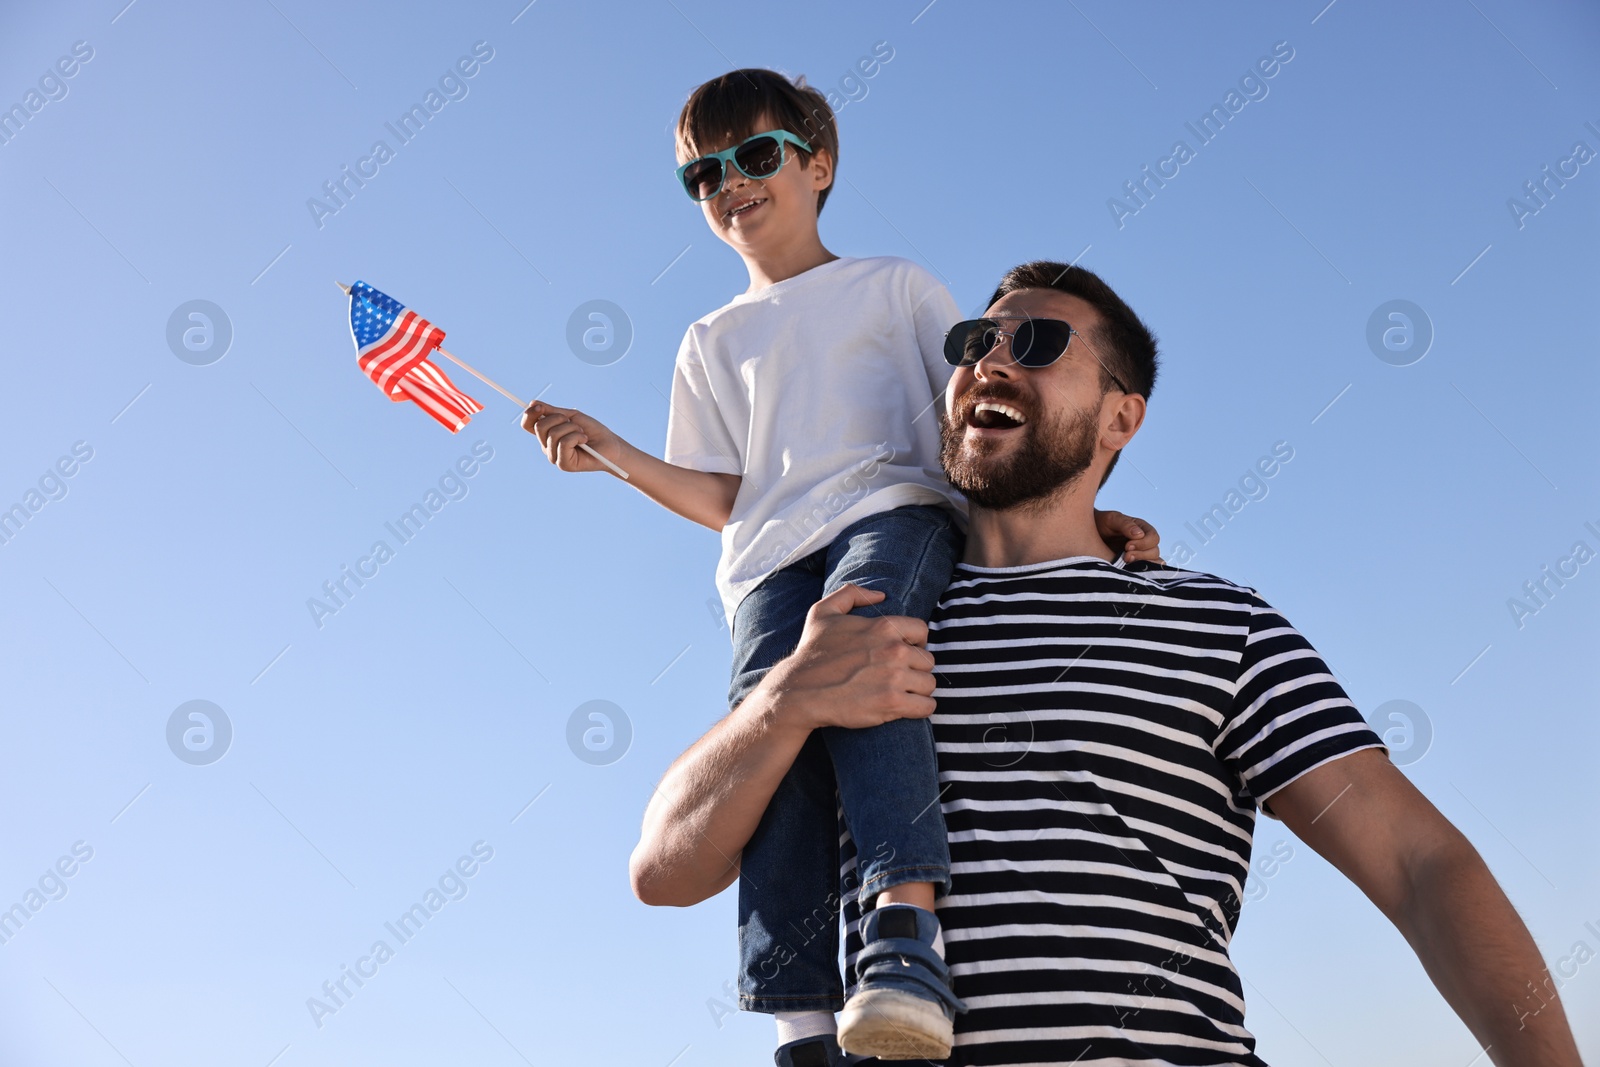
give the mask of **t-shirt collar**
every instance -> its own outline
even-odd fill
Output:
[[[850,263],[857,262],[854,257],[841,256],[751,293],[737,294],[729,304],[739,304],[767,298],[812,282]]]
[[[1116,569],[1125,569],[1125,558],[1119,553],[1114,560],[1108,561],[1095,555],[1078,555],[1007,567],[985,567],[961,562],[957,564],[957,569],[980,575],[1009,576],[1025,574],[1037,571],[1059,569],[1066,567],[1080,568],[1085,567],[1110,567]]]

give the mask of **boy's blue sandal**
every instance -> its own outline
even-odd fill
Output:
[[[863,948],[854,961],[857,987],[844,1006],[839,1022],[839,1044],[848,1052],[885,1060],[946,1059],[952,1051],[954,1014],[968,1010],[952,991],[949,968],[932,947],[939,925],[933,913],[908,905],[887,905],[868,912],[862,923]]]
[[[843,1067],[848,1061],[832,1035],[821,1035],[785,1043],[777,1049],[774,1056],[776,1067]]]

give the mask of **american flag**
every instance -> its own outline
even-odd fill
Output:
[[[350,323],[360,368],[393,401],[411,400],[453,433],[468,424],[471,415],[484,410],[474,399],[457,389],[440,369],[428,361],[427,355],[444,342],[445,333],[388,295],[359,280],[350,289]]]

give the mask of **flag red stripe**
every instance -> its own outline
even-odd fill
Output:
[[[388,392],[392,383],[426,357],[427,353],[443,341],[444,334],[425,319],[407,309],[384,338],[374,344],[361,358],[361,367],[381,390]]]
[[[454,411],[430,394],[429,390],[408,376],[401,380],[395,387],[408,398],[412,400],[427,413],[454,433],[466,424],[467,420],[464,416]]]
[[[379,380],[382,373],[397,359],[403,359],[406,349],[412,346],[419,333],[419,326],[425,326],[427,322],[408,310],[393,324],[383,338],[372,344],[361,356],[361,366],[381,389],[386,385]],[[420,335],[427,336],[424,329]]]
[[[391,327],[388,333],[368,348],[366,355],[368,359],[379,360],[386,363],[399,351],[409,346],[417,339],[427,340],[429,334],[437,329],[427,320],[408,309],[403,312],[401,316]],[[444,337],[440,331],[440,341]]]
[[[402,378],[395,388],[399,397],[403,397],[413,402],[440,422],[445,422],[446,426],[458,426],[462,421],[460,411],[451,411],[450,406],[446,405],[409,378]]]
[[[368,374],[379,388],[387,390],[391,385],[425,357],[431,349],[432,337],[428,331],[411,330],[400,336],[367,364]]]
[[[454,385],[439,367],[428,360],[424,360],[413,369],[413,374],[422,376],[439,392],[453,399],[466,413],[475,413],[483,410],[482,406]]]
[[[401,382],[411,395],[422,395],[428,397],[432,403],[460,417],[464,418],[473,412],[450,396],[441,392],[415,373],[407,375]]]

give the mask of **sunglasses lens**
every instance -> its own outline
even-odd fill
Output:
[[[1010,356],[1017,364],[1029,368],[1041,368],[1054,363],[1065,352],[1071,337],[1071,329],[1068,324],[1054,320],[1027,320],[1019,321],[1010,336]],[[945,360],[953,366],[973,366],[985,357],[1002,339],[1002,327],[993,320],[968,320],[955,326],[946,337]]]
[[[1012,353],[1017,363],[1025,367],[1037,369],[1050,365],[1060,358],[1066,349],[1071,337],[1071,329],[1067,324],[1056,320],[1037,320],[1029,319],[1019,323],[1012,340]]]
[[[687,192],[695,201],[702,201],[715,196],[722,186],[723,168],[721,161],[713,158],[705,158],[694,162],[684,171],[683,182]]]
[[[765,136],[748,141],[740,146],[735,155],[736,164],[748,177],[761,178],[769,177],[778,171],[782,162],[782,145],[776,138]]]
[[[947,333],[944,348],[945,361],[953,366],[970,366],[976,363],[985,355],[996,339],[994,323],[983,320],[968,320],[957,324]]]
[[[1001,342],[1002,335],[998,324],[984,322],[977,325],[968,337],[967,354],[968,365],[975,364],[991,351]]]

